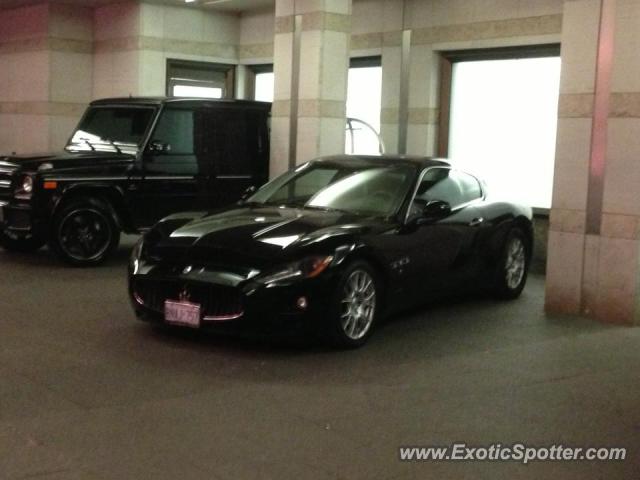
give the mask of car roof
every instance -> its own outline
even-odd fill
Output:
[[[437,166],[450,167],[450,163],[446,160],[432,157],[408,155],[391,154],[377,155],[350,155],[345,154],[341,155],[324,156],[316,159],[311,162],[328,163],[335,163],[351,165],[355,167],[360,166],[370,166],[373,164],[388,166],[403,164],[419,168],[424,168]]]
[[[193,104],[204,103],[215,103],[232,104],[262,106],[269,109],[272,103],[247,100],[202,98],[194,97],[115,97],[113,98],[106,98],[93,101],[91,105],[101,106],[102,105],[127,105],[158,106],[171,103],[189,103]]]

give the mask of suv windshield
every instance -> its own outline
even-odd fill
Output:
[[[389,166],[366,166],[357,168],[335,164],[309,163],[279,177],[265,186],[248,199],[247,203],[273,204],[315,209],[339,210],[359,214],[381,216],[391,216],[398,211],[407,195],[415,177],[416,170],[407,165]]]
[[[89,108],[66,148],[86,150],[136,150],[142,142],[155,114],[155,108],[138,106],[132,107],[104,106],[98,106]]]

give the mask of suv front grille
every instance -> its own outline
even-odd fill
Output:
[[[0,161],[0,200],[5,200],[10,198],[12,191],[13,177],[18,167],[17,165],[3,161]]]
[[[188,282],[172,279],[172,280],[140,278],[134,281],[134,292],[137,301],[146,307],[158,313],[164,313],[164,305],[166,300],[181,301],[181,296],[189,302],[201,305],[201,309],[204,320],[220,321],[240,318],[244,314],[240,291],[232,287],[194,282]],[[183,297],[186,293],[187,298]]]

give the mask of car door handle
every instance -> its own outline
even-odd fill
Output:
[[[469,226],[474,227],[480,226],[484,221],[484,218],[482,217],[476,217],[478,218],[474,218],[469,224]]]

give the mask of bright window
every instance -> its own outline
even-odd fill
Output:
[[[382,87],[382,69],[379,65],[370,67],[364,67],[350,68],[348,76],[347,111],[347,116],[364,121],[370,125],[379,133],[380,127],[381,95]]]
[[[467,61],[453,63],[451,116],[449,146],[449,158],[456,165],[476,173],[487,182],[490,194],[521,202],[534,207],[550,208],[552,191],[560,72],[560,58],[556,57],[503,60]]]
[[[173,96],[178,97],[190,97],[213,98],[222,98],[223,92],[222,88],[212,87],[207,87],[186,85],[182,85],[178,84],[178,85],[173,86]]]
[[[274,72],[263,72],[255,74],[255,86],[254,97],[256,101],[272,102],[274,95]]]

